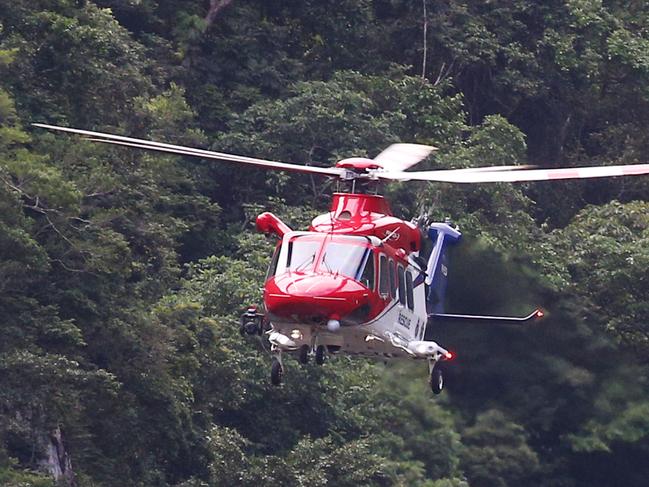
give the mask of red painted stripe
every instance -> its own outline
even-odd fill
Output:
[[[649,164],[639,164],[641,165],[636,165],[623,168],[622,170],[622,174],[625,175],[637,175],[642,174],[649,173]]]
[[[553,170],[555,171],[550,170],[547,174],[548,174],[548,179],[552,180],[553,179],[560,179],[579,178],[580,176],[579,170]]]

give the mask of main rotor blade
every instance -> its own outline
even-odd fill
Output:
[[[325,175],[330,176],[342,177],[346,174],[346,170],[339,168],[325,168],[280,162],[260,159],[182,146],[104,133],[37,123],[32,124],[37,127],[87,136],[89,141],[107,143],[144,149],[189,156],[240,163],[266,168]]]
[[[377,171],[376,176],[382,179],[407,181],[408,180],[417,180],[456,183],[518,182],[533,181],[547,181],[569,179],[580,179],[619,176],[631,176],[649,174],[649,164],[633,164],[628,165],[582,167],[547,169],[529,169],[510,171],[493,171],[471,172],[461,170],[381,173]]]
[[[407,181],[411,179],[423,179],[421,178],[410,178],[409,175],[413,174],[417,175],[424,174],[432,174],[440,181],[446,181],[447,176],[455,176],[468,173],[469,174],[487,172],[495,172],[516,171],[532,169],[536,168],[538,166],[530,165],[509,165],[505,166],[492,166],[456,169],[427,171],[421,172],[385,172],[378,170],[373,173],[373,176],[390,180],[394,180]]]
[[[373,159],[374,161],[387,171],[403,171],[423,160],[432,152],[438,148],[426,145],[402,143],[397,143],[389,146]]]
[[[450,170],[431,171],[436,173],[440,172],[457,174],[458,173],[490,172],[507,171],[512,171],[528,169],[534,169],[538,166],[532,165],[509,165],[507,166],[491,166],[471,168],[454,169]]]

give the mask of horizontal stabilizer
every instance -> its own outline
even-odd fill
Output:
[[[535,309],[533,312],[526,316],[520,317],[510,317],[483,315],[452,314],[442,313],[432,313],[428,315],[429,319],[453,322],[484,323],[499,324],[522,324],[540,319],[544,316],[544,312],[540,309]]]

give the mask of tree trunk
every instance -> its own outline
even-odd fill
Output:
[[[212,25],[221,11],[231,4],[233,0],[210,0],[210,7],[205,19],[208,29]]]

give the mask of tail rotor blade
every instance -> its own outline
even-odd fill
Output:
[[[397,144],[392,144],[375,157],[373,160],[385,170],[390,171],[403,171],[418,163],[430,155],[431,152],[437,150],[435,147],[426,145],[399,143]]]

